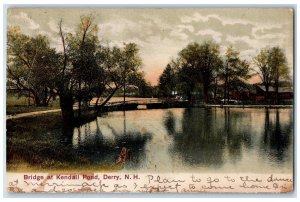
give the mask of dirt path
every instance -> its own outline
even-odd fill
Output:
[[[32,112],[22,113],[14,115],[8,115],[6,116],[6,120],[14,119],[19,118],[25,117],[38,115],[48,113],[59,112],[62,110],[60,109],[51,109],[53,110],[48,110],[40,111]]]
[[[47,110],[31,112],[22,113],[13,115],[8,115],[6,116],[6,120],[15,119],[24,117],[40,115],[42,114],[49,113],[59,112],[62,110],[60,109],[53,109],[51,110]],[[123,97],[113,97],[108,103],[118,102],[123,101]],[[125,97],[126,101],[139,100],[149,100],[153,98],[131,98]],[[96,98],[94,98],[91,102],[91,104],[94,104],[96,102]],[[75,104],[74,107],[74,109],[76,109],[78,108]]]

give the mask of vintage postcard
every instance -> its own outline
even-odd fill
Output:
[[[6,45],[6,189],[9,194],[18,196],[22,193],[184,193],[293,193],[294,185],[294,104],[294,18],[295,12],[293,8],[152,8],[49,8],[45,7],[33,8],[9,7],[7,11]]]

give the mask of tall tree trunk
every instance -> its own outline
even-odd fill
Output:
[[[214,91],[214,98],[216,101],[217,93],[217,78],[215,78]]]
[[[103,107],[111,98],[119,88],[116,87],[112,92],[100,106]]]
[[[47,97],[46,105],[48,106],[50,101],[53,96],[53,95],[50,94],[48,98]]]
[[[224,93],[223,97],[224,103],[226,102],[226,98],[227,92],[226,94],[227,86],[227,82],[225,78],[224,87],[224,92],[222,93]]]
[[[95,109],[97,112],[99,108],[98,104],[101,96],[98,96],[96,101],[95,104]]]
[[[267,84],[265,84],[266,92],[265,98],[268,103],[269,97],[269,85]]]
[[[208,103],[208,86],[209,85],[205,84],[205,82],[203,82],[203,86],[204,98],[205,103]]]
[[[277,65],[276,69],[276,73],[275,80],[274,85],[275,83],[275,104],[278,104],[279,94],[278,96],[279,92],[278,94],[279,88],[279,68]]]
[[[79,82],[78,87],[79,87],[78,100],[78,118],[82,117],[81,116],[81,109],[82,105],[81,107],[82,98],[81,85],[81,78],[79,78]]]
[[[226,91],[226,95],[227,105],[229,103],[229,99],[230,89],[230,82],[228,78],[227,80],[227,84],[226,88],[227,87]]]
[[[279,85],[277,80],[275,83],[275,104],[278,104],[279,96]]]
[[[30,106],[31,102],[30,104],[31,97],[30,93],[31,94],[30,90],[29,92],[28,90],[28,106]]]
[[[43,106],[47,106],[48,104],[47,103],[48,95],[48,91],[47,87],[44,88],[44,92],[43,103],[42,102]]]
[[[123,111],[125,111],[125,106],[126,92],[126,85],[124,81],[123,88]]]
[[[95,110],[98,111],[99,107],[98,105],[100,98],[103,93],[103,92],[104,91],[99,88],[97,91],[97,98],[94,108],[95,106]],[[99,82],[98,85],[99,86],[100,86]]]
[[[224,88],[223,92],[224,90],[223,95],[223,99],[225,103],[226,95],[226,90],[227,86],[226,88],[226,83],[224,83]]]
[[[41,106],[41,104],[42,106],[41,101],[38,95],[36,94],[34,94],[34,99],[36,107],[37,106]]]
[[[192,100],[192,96],[191,91],[188,91],[187,94],[188,101],[190,104]]]
[[[73,103],[73,99],[71,95],[66,95],[62,94],[64,95],[60,95],[60,106],[62,113],[63,122],[64,126],[73,126],[74,116]]]

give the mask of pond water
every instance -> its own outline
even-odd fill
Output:
[[[171,109],[140,110],[121,112],[110,112],[91,122],[74,129],[71,143],[74,149],[84,152],[88,151],[95,162],[115,162],[123,147],[129,149],[130,158],[125,162],[123,172],[222,172],[293,173],[293,109],[268,109],[215,108],[178,108]]]

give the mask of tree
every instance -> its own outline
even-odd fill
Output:
[[[150,83],[145,80],[145,73],[143,72],[137,72],[136,74],[132,74],[128,77],[127,81],[129,84],[134,86],[137,87],[137,96],[140,97],[152,97],[153,95],[153,88]]]
[[[78,102],[78,118],[81,114],[82,103],[89,104],[93,97],[97,97],[96,105],[98,105],[99,98],[105,94],[108,96],[101,106],[105,105],[118,89],[124,86],[124,96],[125,94],[125,87],[130,84],[129,78],[134,76],[140,74],[141,60],[139,56],[139,50],[136,44],[132,43],[127,43],[121,48],[115,47],[111,48],[100,45],[97,33],[98,29],[92,16],[81,16],[79,24],[75,33],[64,33],[61,19],[58,25],[58,30],[63,50],[57,53],[55,49],[50,48],[47,37],[40,35],[33,37],[28,36],[21,33],[19,28],[10,28],[8,32],[8,41],[7,45],[8,53],[7,63],[8,81],[8,85],[16,87],[23,94],[30,94],[34,98],[37,105],[48,104],[51,97],[59,96],[60,107],[62,112],[62,116],[65,126],[73,126],[74,116],[73,106],[76,101]]]
[[[178,90],[182,92],[187,96],[187,99],[190,103],[192,100],[192,92],[194,91],[196,84],[195,70],[186,64],[185,64],[178,70],[177,74],[178,82],[177,86]]]
[[[275,88],[275,103],[278,103],[278,90],[282,79],[287,79],[288,77],[288,69],[286,57],[283,51],[283,50],[278,47],[274,47],[270,48],[264,48],[260,50],[260,52],[253,60],[256,66],[257,66],[264,85],[266,89],[266,99],[270,98],[269,97],[269,89],[272,84]]]
[[[198,83],[199,82],[199,78],[201,78],[201,75],[199,71],[197,71],[199,68],[199,64],[200,62],[199,57],[200,47],[198,43],[192,43],[179,52],[179,57],[177,62],[179,67],[178,74],[179,87],[187,96],[189,103],[192,99],[192,93],[194,90],[197,82]]]
[[[56,78],[58,79],[56,83],[57,87],[57,91],[59,96],[60,106],[62,112],[62,116],[65,128],[68,132],[67,128],[73,126],[74,116],[73,106],[74,102],[73,92],[74,84],[74,80],[72,77],[72,67],[70,62],[69,59],[68,51],[66,41],[66,35],[63,31],[62,24],[62,19],[59,24],[59,33],[61,38],[62,46],[63,50],[61,54],[60,66],[58,68],[60,69],[60,73],[58,77]]]
[[[53,91],[55,79],[58,73],[56,67],[59,56],[54,49],[50,47],[47,37],[40,35],[32,37],[22,34],[20,29],[17,27],[11,27],[8,29],[7,40],[7,63],[8,85],[18,90],[19,95],[23,96],[26,95],[34,99],[36,106],[47,106],[50,100],[54,95]]]
[[[117,91],[123,87],[123,92],[125,97],[125,90],[126,86],[131,84],[130,78],[136,77],[137,75],[141,74],[140,70],[141,66],[141,60],[139,56],[139,50],[136,44],[132,43],[125,44],[123,48],[115,47],[103,47],[99,49],[98,56],[98,65],[104,70],[105,74],[105,80],[103,80],[100,86],[103,90],[103,86],[107,91],[108,95],[105,99],[100,106],[101,107],[105,105]],[[98,94],[98,101],[102,94]],[[96,107],[98,104],[97,100],[96,102]]]
[[[270,58],[269,53],[270,55],[270,50],[265,48],[263,49],[261,49],[258,55],[253,59],[254,63],[259,69],[260,76],[262,80],[266,90],[266,97],[268,100],[269,96],[269,88],[271,85],[273,79],[272,74],[272,69],[269,63],[270,63]]]
[[[179,58],[181,69],[179,72],[179,79],[184,83],[181,83],[181,87],[186,88],[187,93],[189,98],[191,96],[189,91],[193,91],[197,84],[201,84],[204,97],[204,101],[207,103],[209,100],[209,92],[219,69],[222,65],[222,61],[219,54],[219,45],[213,42],[209,41],[203,43],[199,45],[198,43],[193,43],[189,44],[186,48],[179,52]]]
[[[91,93],[91,88],[93,88],[95,81],[99,75],[99,70],[95,55],[96,55],[97,48],[99,41],[98,42],[97,32],[98,30],[97,25],[93,25],[93,16],[82,16],[81,21],[75,34],[69,33],[66,39],[68,46],[68,58],[73,67],[72,70],[72,78],[74,81],[74,94],[75,98],[78,102],[78,115],[80,118],[81,114],[82,102],[88,103],[92,98]]]
[[[125,105],[125,96],[126,96],[125,92],[128,78],[132,75],[135,75],[139,70],[142,64],[142,61],[139,55],[139,50],[136,44],[134,43],[127,43],[129,44],[124,43],[124,47],[122,53],[122,65],[123,71],[122,75],[123,87],[123,100]]]
[[[164,97],[170,97],[172,96],[172,92],[174,91],[176,83],[175,82],[175,72],[172,68],[170,64],[168,64],[159,78],[159,93]]]
[[[271,73],[273,78],[275,90],[275,103],[278,104],[278,103],[279,95],[278,97],[279,86],[280,80],[283,78],[288,78],[288,69],[286,57],[283,50],[281,48],[277,47],[274,47],[270,49],[269,53],[268,62],[271,69]]]
[[[241,60],[239,57],[239,52],[235,50],[230,46],[229,48],[228,46],[225,56],[225,60],[224,65],[221,70],[221,77],[224,81],[224,99],[227,99],[227,103],[228,102],[230,93],[230,89],[231,91],[233,87],[233,82],[234,82],[240,78],[246,78],[248,75],[249,69],[249,65],[247,61],[245,60]]]
[[[97,52],[95,56],[96,57],[96,61],[98,66],[97,73],[95,73],[96,77],[96,78],[94,81],[94,83],[92,91],[92,97],[96,97],[95,109],[98,110],[98,104],[101,97],[106,90],[106,88],[108,84],[110,81],[109,77],[110,75],[109,73],[111,65],[110,65],[109,61],[110,53],[110,49],[106,47],[104,47],[100,45],[97,50]]]
[[[122,87],[123,82],[122,77],[123,73],[122,64],[122,51],[120,48],[116,47],[110,48],[111,47],[107,47],[103,48],[103,55],[104,59],[103,61],[104,69],[106,70],[107,74],[107,79],[105,83],[106,87],[108,91],[108,95],[105,100],[101,105],[101,107],[105,105],[111,98],[115,93],[118,90]]]
[[[219,45],[212,42],[204,42],[204,43],[200,45],[199,56],[200,62],[197,70],[201,73],[201,78],[204,96],[204,99],[207,104],[208,101],[208,96],[211,85],[213,82],[219,69],[222,65],[222,63],[221,59],[219,55]]]

